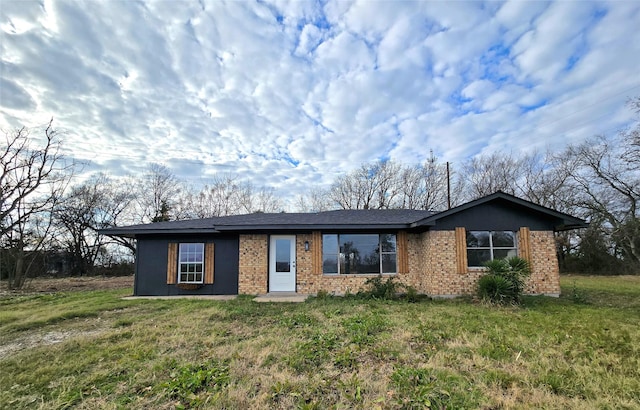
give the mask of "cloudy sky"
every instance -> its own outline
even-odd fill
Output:
[[[633,118],[624,104],[628,98],[640,95],[640,1],[515,1],[511,2],[449,1],[192,1],[0,1],[0,128],[7,130],[20,125],[39,126],[53,117],[55,127],[64,133],[65,154],[91,164],[87,171],[107,171],[115,175],[140,172],[148,163],[157,162],[169,167],[176,175],[195,183],[217,173],[232,173],[259,186],[271,186],[284,196],[303,192],[308,186],[325,186],[338,176],[366,162],[389,158],[406,163],[422,163],[431,150],[443,161],[459,163],[468,157],[497,150],[516,151],[555,149],[600,133],[613,134]]]

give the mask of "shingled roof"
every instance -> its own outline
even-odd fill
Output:
[[[431,216],[434,212],[421,210],[390,209],[388,210],[339,210],[311,213],[258,213],[179,221],[170,221],[103,229],[98,232],[107,235],[133,237],[140,235],[171,233],[208,233],[258,231],[291,231],[341,229],[408,229],[412,223]]]
[[[397,209],[373,210],[337,210],[313,213],[258,213],[201,219],[162,222],[113,228],[100,230],[100,234],[135,238],[140,235],[167,234],[192,234],[234,232],[289,232],[319,230],[339,230],[343,231],[352,230],[404,230],[423,231],[429,229],[448,217],[489,202],[507,203],[511,206],[520,208],[555,221],[555,230],[576,229],[589,225],[583,220],[499,191],[498,192],[439,213],[421,210]]]

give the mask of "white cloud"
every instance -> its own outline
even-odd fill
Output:
[[[43,124],[53,116],[55,126],[64,131],[67,153],[115,174],[140,171],[149,162],[163,163],[193,182],[217,172],[232,172],[259,185],[269,185],[291,196],[317,184],[329,184],[334,177],[369,161],[388,157],[411,163],[423,162],[432,148],[441,159],[457,162],[481,152],[556,147],[602,132],[614,132],[630,118],[623,101],[640,93],[640,43],[636,41],[640,7],[637,2],[432,2],[308,1],[228,2],[4,2],[0,11],[0,128]]]

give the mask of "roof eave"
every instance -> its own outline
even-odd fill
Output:
[[[566,230],[582,228],[589,225],[583,220],[541,205],[537,204],[500,191],[495,193],[466,203],[448,210],[440,212],[415,222],[411,227],[435,226],[437,220],[451,215],[497,199],[503,199],[513,203],[559,219],[564,223],[558,226],[564,228],[561,230]]]
[[[114,229],[99,230],[98,233],[102,235],[124,237],[134,238],[140,235],[174,234],[191,234],[214,233],[220,233],[219,230],[212,228],[200,228],[190,229],[186,228],[180,229],[167,229],[169,228],[157,229],[131,230],[123,229]]]
[[[571,221],[564,221],[564,223],[555,227],[555,231],[559,232],[562,231],[572,230],[576,229],[587,228],[589,225],[589,223],[584,221],[576,222],[578,223]]]
[[[259,231],[299,231],[354,230],[374,230],[378,229],[389,230],[398,230],[407,229],[410,227],[408,223],[406,224],[401,224],[293,224],[286,224],[270,225],[266,224],[262,225],[253,225],[249,226],[243,225],[235,225],[217,226],[217,230],[224,232],[236,232]]]

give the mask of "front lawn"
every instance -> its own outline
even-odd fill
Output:
[[[567,276],[562,278],[562,298],[526,297],[522,307],[492,307],[467,299],[408,302],[371,301],[337,298],[312,299],[303,304],[259,304],[244,296],[232,301],[185,300],[121,300],[131,289],[71,292],[46,295],[15,296],[0,298],[0,408],[294,408],[385,408],[559,408],[640,408],[640,277],[597,277]]]

